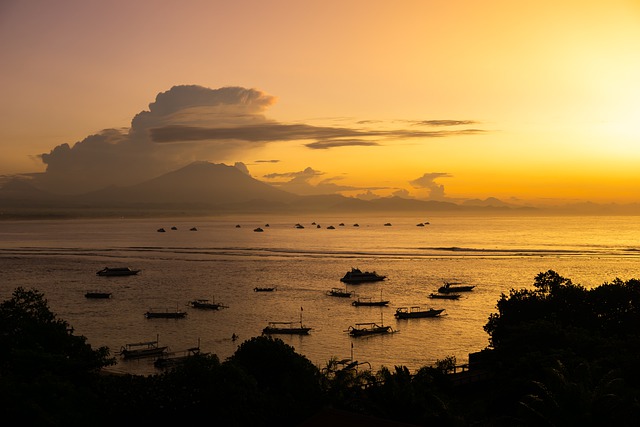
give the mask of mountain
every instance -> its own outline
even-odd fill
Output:
[[[299,197],[259,181],[244,173],[236,167],[206,162],[195,162],[180,169],[139,184],[123,188],[111,187],[80,196],[79,200],[96,205],[105,206],[168,206],[188,208],[210,208],[233,204],[264,201],[273,204],[284,204],[289,203]]]

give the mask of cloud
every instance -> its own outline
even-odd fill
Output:
[[[324,172],[318,171],[308,167],[301,171],[280,173],[275,173],[267,174],[263,176],[272,185],[289,192],[300,195],[318,195],[335,194],[344,191],[351,191],[357,189],[356,187],[340,185],[334,182],[341,178],[329,178],[321,180],[314,184],[311,181],[325,174]]]
[[[409,182],[414,188],[421,190],[426,190],[426,194],[428,199],[433,200],[446,200],[444,185],[439,184],[435,182],[436,179],[443,178],[452,177],[452,175],[445,173],[425,173],[420,177],[416,179]]]
[[[231,163],[251,150],[280,142],[298,141],[309,149],[339,149],[343,147],[373,147],[399,140],[433,138],[478,134],[486,131],[471,128],[453,129],[432,129],[419,127],[471,125],[474,121],[454,120],[436,120],[414,121],[404,128],[383,130],[370,128],[380,122],[363,120],[351,125],[319,126],[303,123],[281,123],[265,117],[264,113],[275,103],[276,98],[259,90],[239,87],[227,87],[211,89],[195,85],[180,85],[158,94],[147,110],[140,112],[132,119],[130,128],[102,130],[73,144],[62,144],[38,156],[46,166],[46,171],[37,176],[36,183],[40,188],[63,194],[80,193],[113,185],[124,186],[138,183],[177,169],[195,161]],[[298,184],[301,190],[311,177],[291,177],[289,185]],[[326,179],[321,186],[324,190],[346,188]],[[256,162],[275,163],[279,160],[260,160]]]

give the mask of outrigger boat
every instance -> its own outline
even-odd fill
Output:
[[[172,310],[164,308],[165,309],[154,309],[152,308],[144,314],[147,319],[154,318],[168,318],[172,319],[183,318],[187,315],[187,312],[176,309]]]
[[[445,299],[456,300],[460,298],[462,294],[456,293],[431,293],[430,292],[429,297],[433,299]]]
[[[194,308],[203,309],[215,310],[219,310],[221,308],[227,308],[229,307],[220,303],[213,302],[213,300],[203,299],[197,299],[189,302],[190,305]]]
[[[427,309],[423,309],[418,306],[413,306],[411,307],[400,307],[396,309],[396,313],[393,315],[398,319],[421,318],[432,317],[436,317],[440,315],[445,309],[435,309],[431,308]]]
[[[167,352],[168,348],[167,346],[158,346],[159,341],[157,337],[155,341],[151,341],[125,344],[125,346],[122,346],[119,353],[124,359],[131,359],[153,357],[161,356]]]
[[[255,287],[254,290],[256,292],[271,292],[276,290],[276,288],[274,287]]]
[[[111,292],[99,291],[92,290],[86,292],[85,295],[86,298],[95,299],[106,299],[111,298],[112,294]]]
[[[99,270],[96,274],[99,276],[125,276],[134,275],[138,274],[141,270],[134,270],[128,267],[113,267],[115,268],[107,267],[103,268],[105,269]]]
[[[269,322],[267,326],[263,329],[262,334],[265,335],[278,334],[301,335],[308,335],[312,328],[304,326],[303,327],[302,316],[303,309],[301,308],[299,326],[295,326],[299,322]]]
[[[164,353],[154,361],[154,366],[157,368],[168,368],[180,365],[186,362],[188,359],[198,355],[203,355],[205,354],[200,352],[200,341],[198,338],[198,346],[181,351],[175,352]]]
[[[354,337],[358,337],[377,334],[385,334],[393,332],[391,326],[377,325],[379,324],[372,322],[367,323],[356,323],[355,326],[350,326],[347,331],[350,335]]]
[[[454,282],[447,282],[445,281],[443,286],[441,286],[438,290],[439,293],[446,293],[465,292],[473,290],[475,287],[475,285],[464,285]]]
[[[389,304],[389,300],[372,301],[371,298],[359,298],[351,303],[354,306],[386,306]]]
[[[352,297],[355,293],[352,291],[343,290],[339,288],[333,288],[325,293],[329,296],[348,298]]]

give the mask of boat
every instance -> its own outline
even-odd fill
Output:
[[[172,226],[171,229],[172,230],[177,230],[177,227],[176,226]]]
[[[412,306],[410,307],[398,307],[394,316],[398,319],[420,318],[431,317],[436,317],[440,315],[445,309],[436,309],[432,308],[424,309],[418,306]]]
[[[263,329],[262,333],[263,335],[280,334],[303,335],[308,335],[311,328],[303,326],[301,323],[295,322],[269,322],[267,326]],[[295,326],[299,324],[301,326]]]
[[[264,230],[262,228],[258,227],[253,230],[255,232],[263,232]]]
[[[138,274],[141,270],[135,270],[128,267],[106,267],[96,273],[99,276],[125,276],[134,275]]]
[[[254,292],[272,292],[276,290],[276,288],[274,287],[255,287],[254,290]]]
[[[357,268],[353,268],[345,274],[340,280],[346,283],[358,283],[379,281],[385,280],[386,276],[377,274],[375,271],[371,272],[365,270],[364,272]]]
[[[190,227],[190,231],[197,231],[197,228],[196,227],[192,227],[191,229]]]
[[[166,352],[161,355],[154,362],[154,366],[160,369],[173,367],[184,364],[189,358],[200,355],[204,355],[207,353],[201,353],[200,348],[200,341],[198,338],[198,346],[186,349],[181,351],[171,352]]]
[[[204,299],[195,299],[197,300],[193,300],[189,303],[193,308],[204,309],[214,310],[218,310],[221,308],[228,308],[228,306],[224,305],[221,303],[217,303],[212,300]]]
[[[439,288],[438,291],[439,293],[466,292],[473,290],[475,287],[475,285],[462,285],[455,282],[444,282],[444,285]]]
[[[300,317],[300,322],[269,322],[267,326],[263,329],[262,334],[265,335],[278,334],[301,335],[308,335],[311,328],[309,327],[303,326],[302,315],[303,309],[301,306]]]
[[[390,226],[393,224],[389,223],[385,223],[384,226]]]
[[[111,298],[112,294],[111,292],[100,291],[96,291],[92,290],[93,291],[88,291],[84,294],[86,298],[95,299],[106,299]]]
[[[126,267],[105,267],[105,268],[95,273],[99,276],[125,276],[134,275],[138,274],[141,270],[137,270]]]
[[[305,227],[299,223],[295,225],[295,228],[300,229],[304,229]]]
[[[351,303],[354,306],[387,306],[390,302],[387,300],[372,301],[372,299],[367,297],[368,298],[359,298]]]
[[[122,346],[119,353],[124,359],[131,359],[151,357],[156,357],[165,354],[168,350],[168,346],[159,346],[159,341],[157,337],[155,341],[151,341],[125,344],[125,346]]]
[[[171,319],[184,318],[187,314],[187,312],[176,309],[169,309],[166,308],[162,309],[149,309],[145,314],[146,319],[157,318],[167,318]]]
[[[326,228],[328,229],[334,229],[336,228],[332,225],[331,225]]]
[[[157,228],[157,232],[165,232],[167,231],[163,228],[159,228],[158,230]]]
[[[385,334],[393,332],[391,326],[378,325],[377,323],[371,322],[366,323],[356,323],[355,326],[350,326],[347,331],[350,336],[356,337],[372,335],[379,334]]]
[[[354,292],[352,291],[348,291],[345,289],[343,290],[339,288],[333,288],[325,293],[329,296],[340,297],[349,298],[353,296]]]
[[[449,292],[447,293],[431,293],[430,292],[429,297],[433,299],[445,299],[456,300],[460,298],[461,294],[457,293]]]

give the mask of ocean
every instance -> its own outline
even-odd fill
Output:
[[[106,345],[114,356],[126,344],[157,339],[174,352],[200,345],[201,351],[218,355],[221,361],[232,355],[243,341],[259,335],[268,322],[301,322],[312,329],[308,336],[277,336],[322,369],[331,358],[353,358],[374,368],[404,366],[413,371],[453,355],[459,364],[467,363],[469,354],[483,349],[490,343],[483,327],[501,295],[513,288],[531,288],[536,275],[549,269],[588,288],[617,279],[640,278],[640,217],[616,216],[563,217],[449,216],[415,217],[355,216],[307,218],[266,215],[262,217],[146,218],[0,221],[0,299],[7,300],[17,286],[42,291],[56,317],[66,321],[95,348]],[[476,286],[458,300],[433,300],[428,298],[446,279]],[[336,287],[355,291],[355,297],[390,300],[389,307],[353,307],[352,299],[327,296],[326,291]],[[395,320],[395,309],[404,306],[444,308],[443,315],[437,318]],[[352,266],[387,276],[385,281],[346,286],[339,280]],[[392,326],[393,334],[353,338],[346,333],[349,327],[366,321]],[[126,361],[118,358],[118,364],[109,370],[144,375],[158,372],[149,359]],[[107,266],[140,269],[139,275],[123,277],[99,277],[95,272]],[[144,313],[150,309],[187,310],[183,319],[146,319]],[[193,309],[188,302],[202,297],[228,306],[217,311]],[[94,300],[83,297],[87,289],[112,292],[112,299]],[[276,287],[275,292],[254,292],[255,287]]]

